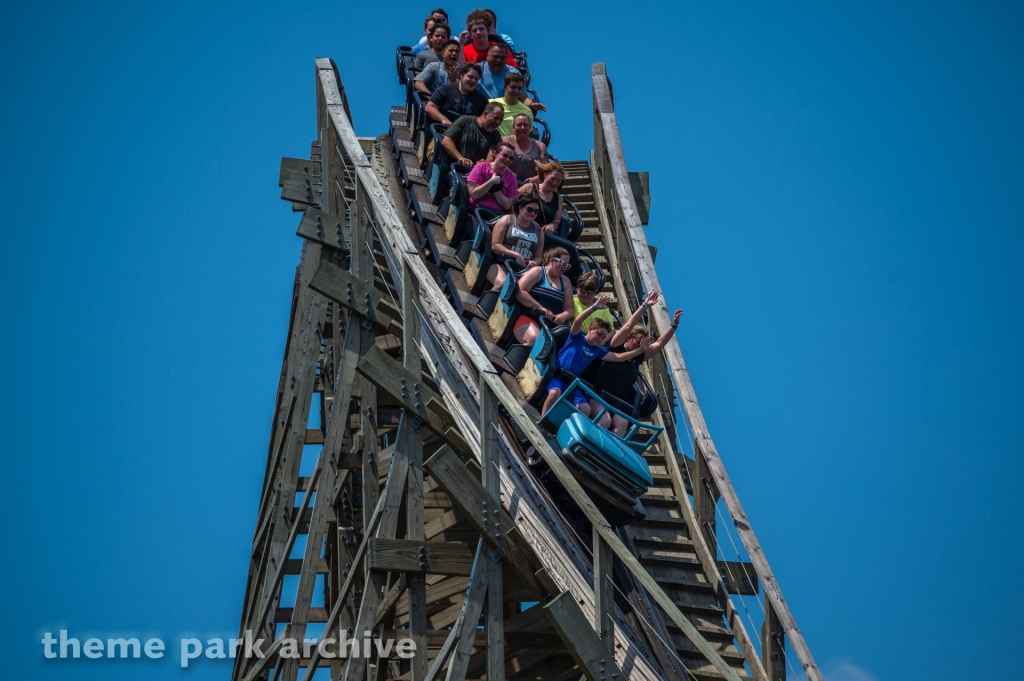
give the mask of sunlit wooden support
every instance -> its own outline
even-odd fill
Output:
[[[613,584],[614,576],[613,553],[611,548],[598,531],[593,530],[593,556],[595,605],[594,626],[603,647],[609,657],[613,655],[614,649],[614,640],[612,622],[612,615],[614,607],[614,588]]]
[[[617,679],[623,676],[613,657],[609,655],[606,645],[597,634],[569,592],[563,592],[543,606],[549,614],[560,636],[569,643],[568,650],[577,663],[580,669],[589,681],[606,681],[610,679]]]
[[[485,615],[487,670],[487,681],[505,681],[504,606],[501,557],[500,551],[485,561],[487,586],[487,607]],[[494,394],[486,384],[482,382],[480,390],[481,480],[486,493],[500,505],[500,451],[497,432],[499,425],[498,403]],[[494,530],[500,533],[502,526],[496,522]],[[497,509],[492,509],[492,518]]]
[[[695,440],[703,452],[708,469],[738,534],[763,586],[766,600],[770,599],[804,671],[810,681],[825,681],[791,612],[712,440],[697,399],[677,338],[673,338],[664,349],[664,357]],[[603,63],[594,63],[592,67],[592,87],[594,107],[595,155],[599,154],[597,172],[606,196],[605,204],[611,220],[621,222],[628,243],[618,243],[621,260],[624,249],[629,248],[637,282],[645,291],[662,290],[636,204],[618,131],[611,86]],[[650,310],[659,329],[667,329],[671,321],[670,313],[663,298]],[[742,623],[734,622],[733,626],[742,628]]]
[[[714,481],[708,469],[704,455],[699,444],[695,444],[695,470],[693,482],[693,503],[695,516],[705,540],[712,555],[716,553],[718,544],[716,530],[717,525],[716,506],[719,495]]]
[[[775,612],[770,600],[765,599],[765,618],[761,631],[762,661],[769,681],[786,681],[787,676],[785,656],[785,636],[783,628]]]
[[[411,571],[407,588],[410,636],[419,654],[414,656],[410,662],[410,681],[423,681],[427,674],[427,608],[425,574],[431,566],[424,531],[424,507],[423,434],[419,428],[411,427],[406,430],[406,445],[409,462],[409,473],[407,478],[406,529],[408,539],[413,543],[420,542],[418,564]],[[413,376],[420,377],[422,371],[419,344],[420,328],[417,304],[419,297],[419,285],[406,264],[402,268],[403,368]],[[414,396],[419,390],[419,380],[412,385]],[[442,560],[438,555],[433,562],[439,566]]]

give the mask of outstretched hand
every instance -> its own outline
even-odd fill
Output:
[[[648,307],[653,306],[657,301],[659,297],[658,291],[652,291],[647,294],[643,302]]]
[[[673,324],[676,325],[678,324],[681,317],[684,313],[683,309],[678,309],[674,312],[673,319]]]
[[[595,300],[594,306],[598,309],[607,309],[610,298],[609,294],[600,294]]]

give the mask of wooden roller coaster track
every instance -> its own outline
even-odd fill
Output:
[[[303,240],[240,626],[240,638],[266,639],[262,656],[237,656],[232,679],[311,679],[318,670],[334,679],[589,679],[593,681],[717,679],[785,679],[787,666],[815,681],[823,679],[790,612],[707,430],[677,342],[643,366],[661,402],[651,420],[666,428],[645,456],[656,482],[642,499],[649,519],[621,528],[611,527],[541,434],[514,383],[498,372],[441,287],[442,275],[429,256],[426,234],[443,228],[420,173],[400,177],[398,161],[419,168],[407,107],[392,107],[389,134],[363,139],[354,134],[345,91],[333,61],[316,60],[317,134],[309,159],[283,159],[281,170],[282,197],[302,213],[297,232]],[[588,160],[567,162],[563,194],[577,205],[586,225],[578,243],[591,252],[607,275],[606,288],[622,310],[635,309],[646,290],[661,290],[640,215],[646,214],[645,177],[627,172],[617,129],[610,82],[601,63],[592,67],[595,146]],[[716,507],[721,500],[751,562],[717,560]],[[365,654],[338,657],[338,639],[409,639],[417,652],[407,660],[392,650],[359,647]],[[545,462],[575,506],[571,513],[534,476],[522,453],[524,439]],[[764,622],[759,633],[746,630],[730,594],[752,595],[763,589]],[[664,330],[671,321],[661,302],[652,309],[652,327]],[[693,459],[681,452],[679,428],[693,433]],[[324,643],[289,648],[309,637]]]

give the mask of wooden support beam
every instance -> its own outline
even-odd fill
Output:
[[[785,637],[784,630],[775,612],[770,600],[765,599],[765,618],[761,631],[762,662],[767,676],[768,681],[786,681],[787,676],[785,654]]]
[[[422,376],[409,371],[400,363],[375,346],[366,353],[356,370],[404,406],[411,417],[415,416],[424,423],[452,448],[461,452],[469,451],[469,446],[457,431],[451,427],[438,412],[442,409],[443,401],[441,397],[422,382]],[[428,407],[433,404],[438,405],[437,410]]]
[[[396,444],[396,449],[404,444],[409,462],[409,473],[407,477],[406,520],[407,537],[417,551],[411,565],[408,589],[409,631],[418,653],[410,661],[410,681],[423,681],[427,675],[427,609],[425,573],[432,569],[460,570],[449,574],[469,574],[472,564],[467,551],[462,565],[458,556],[449,551],[447,556],[443,553],[448,546],[432,552],[425,539],[424,518],[423,432],[417,428],[407,428],[405,432],[406,442]],[[418,283],[407,265],[402,263],[402,334],[403,367],[409,374],[420,379],[413,384],[414,398],[422,379],[422,370],[419,346],[420,328],[420,316],[417,304],[420,292]]]
[[[320,162],[306,158],[296,158],[282,157],[279,174],[279,187],[283,187],[288,173],[304,173],[318,176],[321,175],[321,166]]]
[[[350,251],[350,242],[351,234],[347,219],[339,216],[324,212],[308,206],[304,211],[297,229],[297,235],[328,247],[346,252]]]
[[[397,467],[402,468],[401,484],[388,485],[380,501],[382,509],[375,534],[368,532],[367,537],[393,538],[397,530],[402,499],[405,493],[405,484],[409,468],[405,451],[396,446],[392,459],[392,472]],[[386,583],[386,574],[378,571],[370,571],[365,583],[352,637],[362,641],[366,632],[372,632],[377,613],[377,607],[381,601]],[[345,681],[362,681],[365,673],[367,661],[365,657],[350,657],[345,667],[344,677]],[[353,564],[353,574],[359,573],[358,564]],[[400,433],[409,427],[403,423],[400,427]]]
[[[368,554],[369,569],[401,572],[449,575],[470,575],[473,563],[473,556],[464,544],[456,542],[430,542],[421,540],[373,538],[370,542]]]
[[[280,199],[310,206],[319,206],[322,202],[322,178],[315,175],[289,171],[285,175]]]
[[[704,453],[708,468],[724,501],[746,551],[755,567],[764,589],[766,600],[770,600],[809,681],[825,681],[784,598],[777,581],[710,436],[676,336],[667,343],[663,352],[695,439]],[[633,197],[616,121],[610,83],[603,62],[592,65],[592,80],[595,116],[595,136],[600,135],[603,141],[603,153],[607,155],[611,172],[605,180],[614,190],[636,264],[638,275],[646,290],[662,290]],[[651,310],[658,328],[667,329],[671,322],[670,312],[662,298]]]
[[[556,629],[565,642],[570,653],[583,673],[589,681],[602,681],[623,678],[623,674],[615,662],[614,657],[610,656],[604,643],[595,631],[570,593],[565,591],[543,606],[548,613]]]
[[[396,333],[401,331],[401,325],[386,314],[377,310],[383,299],[383,294],[368,282],[325,260],[320,263],[309,285],[314,290],[324,295],[357,314],[363,319],[378,324],[385,329]],[[372,276],[372,271],[368,276]]]
[[[324,627],[325,632],[331,631],[347,601],[348,596],[354,583],[359,578],[360,572],[358,568],[363,559],[369,544],[369,539],[375,535],[385,514],[388,518],[388,529],[393,536],[402,495],[404,491],[408,469],[406,457],[400,454],[392,457],[392,463],[382,495],[370,519],[364,526],[365,535],[352,560],[352,566],[338,594]],[[318,649],[314,654],[306,673],[303,677],[303,681],[310,681],[320,658],[320,653]]]
[[[715,555],[717,551],[717,539],[716,528],[717,524],[716,503],[719,497],[713,478],[708,470],[705,458],[699,444],[695,442],[695,473],[693,483],[693,497],[694,513],[702,534],[711,554]]]
[[[504,609],[503,587],[501,559],[499,555],[496,560],[489,559],[485,561],[488,590],[485,623],[487,638],[487,681],[505,681],[505,644],[503,627]],[[500,509],[500,448],[497,430],[499,423],[498,402],[492,390],[483,381],[480,386],[481,481],[484,489],[491,498],[498,500]]]
[[[596,529],[593,532],[593,557],[595,606],[594,615],[594,628],[607,655],[611,657],[614,652],[614,632],[613,627],[614,599],[613,580],[614,576],[613,553],[611,548]]]
[[[432,477],[456,505],[460,507],[467,519],[488,543],[510,561],[519,576],[531,592],[539,598],[547,596],[548,591],[537,580],[529,546],[515,527],[513,518],[501,507],[500,502],[486,492],[481,483],[474,478],[450,448],[444,446],[424,464]]]
[[[445,681],[464,681],[472,650],[476,638],[476,632],[486,596],[486,568],[485,563],[489,561],[485,544],[481,539],[478,543],[474,559],[473,572],[460,613],[450,637],[453,641],[451,661]],[[439,670],[441,665],[436,661],[434,667]],[[427,681],[437,676],[427,676]]]

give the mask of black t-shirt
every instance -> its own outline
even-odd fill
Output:
[[[595,390],[599,393],[604,390],[624,401],[632,402],[634,386],[639,374],[639,368],[645,359],[643,353],[625,362],[601,362],[594,383]],[[623,344],[610,349],[611,352],[620,353],[626,351]]]
[[[463,95],[459,89],[458,84],[449,82],[440,87],[431,95],[430,99],[453,124],[457,118],[464,115],[468,115],[476,117],[482,113],[488,102],[487,97],[477,89],[474,90],[467,95]]]
[[[480,127],[476,117],[464,116],[454,121],[445,133],[445,136],[452,138],[460,152],[475,163],[486,158],[489,150],[501,141],[500,131],[495,130],[488,133]],[[495,191],[502,189],[502,184],[497,184],[497,190],[491,189]]]

